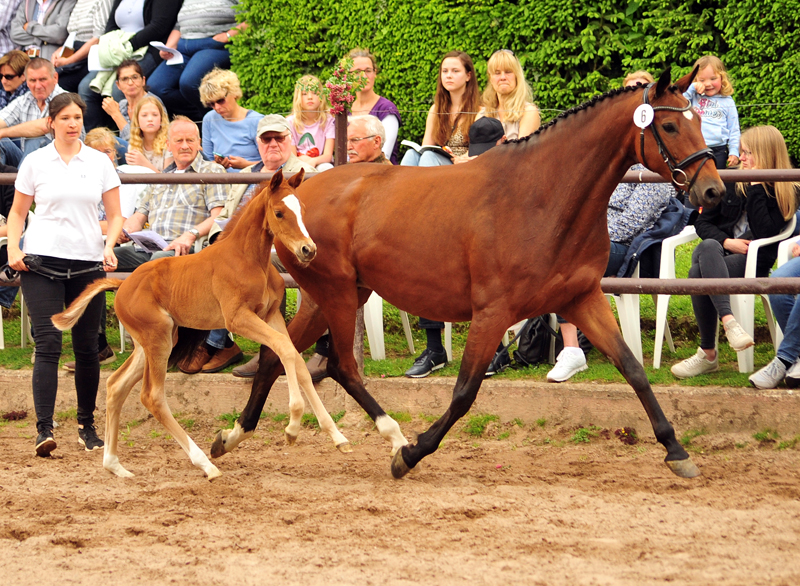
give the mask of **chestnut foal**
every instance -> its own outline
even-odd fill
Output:
[[[283,279],[270,262],[273,239],[281,241],[293,254],[298,266],[306,266],[316,256],[316,246],[309,236],[302,219],[304,208],[294,193],[304,176],[302,171],[288,180],[278,171],[243,210],[233,217],[217,242],[195,255],[159,259],[142,265],[126,280],[100,279],[93,283],[63,312],[53,317],[53,323],[61,330],[72,328],[94,296],[105,291],[118,289],[115,305],[117,315],[135,342],[135,349],[126,361],[108,380],[104,467],[122,478],[134,476],[119,463],[117,445],[121,408],[133,386],[142,380],[141,401],[179,443],[194,464],[212,480],[222,474],[175,420],[164,397],[164,384],[167,368],[196,347],[197,335],[178,336],[178,327],[205,330],[224,327],[233,332],[269,347],[278,355],[287,375],[290,394],[290,422],[285,430],[287,441],[293,444],[300,430],[304,404],[300,388],[305,392],[323,430],[330,435],[338,449],[344,452],[352,451],[348,441],[339,431],[317,395],[304,361],[291,342],[279,307],[284,291]],[[238,442],[252,435],[237,423],[234,429],[223,434]]]

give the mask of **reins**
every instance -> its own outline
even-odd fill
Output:
[[[68,270],[65,272],[55,271],[46,267],[41,266],[42,261],[41,257],[33,255],[27,255],[22,259],[29,270],[52,280],[60,280],[69,279],[75,276],[91,272],[102,271],[103,267],[102,263],[98,263],[88,268],[77,271]],[[5,279],[12,280],[18,276],[18,272],[13,269],[7,264],[0,268],[0,273],[4,274]],[[5,280],[1,277],[0,280]]]
[[[689,155],[681,161],[676,163],[675,159],[663,141],[657,130],[654,119],[645,126],[641,127],[640,138],[640,143],[642,163],[645,167],[650,168],[647,162],[645,152],[645,128],[650,127],[663,160],[670,170],[673,184],[679,191],[684,191],[688,193],[702,168],[708,160],[714,157],[711,149],[707,147]],[[691,110],[691,102],[684,107],[662,106],[651,106],[648,99],[649,89],[656,84],[651,82],[645,87],[643,95],[643,104],[650,106],[653,112],[664,111],[685,112]],[[684,169],[699,159],[703,159],[691,179],[687,181],[688,177]],[[678,181],[678,174],[682,175],[682,180]]]

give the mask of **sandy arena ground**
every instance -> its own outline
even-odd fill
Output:
[[[0,430],[0,550],[3,584],[295,584],[303,586],[337,584],[514,584],[537,585],[748,584],[795,585],[800,583],[800,448],[775,450],[775,444],[761,445],[746,433],[714,433],[693,439],[695,461],[704,475],[692,481],[675,478],[662,463],[664,452],[645,428],[639,445],[625,446],[608,429],[584,444],[571,442],[575,427],[492,422],[481,439],[451,432],[441,449],[400,482],[389,475],[389,447],[355,409],[339,422],[355,450],[350,454],[337,453],[328,437],[305,428],[295,446],[286,446],[280,424],[263,420],[256,437],[216,462],[224,476],[210,483],[152,418],[124,429],[120,461],[137,476],[124,481],[101,468],[102,452],[87,453],[78,445],[74,419],[55,430],[59,446],[51,459],[33,457],[34,419],[9,423]],[[182,419],[194,418],[191,434],[206,452],[220,423],[209,415],[182,414]],[[429,425],[418,417],[401,425],[408,437]]]

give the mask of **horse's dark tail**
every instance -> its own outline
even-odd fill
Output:
[[[178,327],[178,337],[177,342],[173,348],[168,361],[168,367],[173,367],[183,360],[187,359],[193,355],[196,348],[205,342],[209,331],[205,330],[200,330],[182,327]]]

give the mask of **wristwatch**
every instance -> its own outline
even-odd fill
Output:
[[[191,228],[191,229],[187,231],[192,234],[196,239],[200,237],[200,233],[198,229],[194,228]]]

